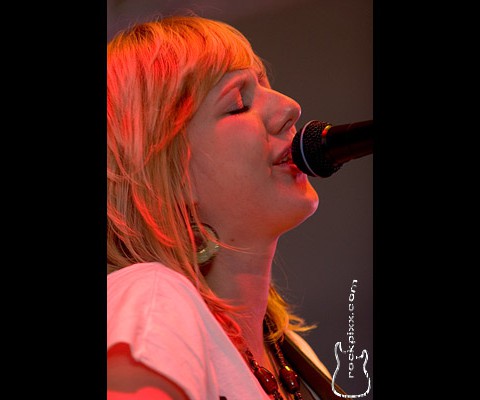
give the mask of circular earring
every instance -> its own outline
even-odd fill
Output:
[[[219,246],[216,241],[206,240],[197,224],[191,222],[191,227],[195,238],[197,261],[200,267],[204,266],[210,263],[214,258],[218,252]],[[214,228],[207,224],[202,223],[203,230],[206,230],[209,235],[213,236],[217,240],[220,238]]]

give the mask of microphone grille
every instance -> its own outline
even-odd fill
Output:
[[[301,171],[310,176],[328,177],[337,171],[341,167],[332,163],[322,145],[322,132],[330,123],[314,120],[307,123],[295,134],[291,148],[293,161]]]

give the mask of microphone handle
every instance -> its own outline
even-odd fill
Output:
[[[369,120],[341,125],[328,125],[322,133],[322,146],[324,146],[326,155],[333,165],[338,167],[351,160],[365,156],[373,153],[373,120]]]

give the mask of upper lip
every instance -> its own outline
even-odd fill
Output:
[[[284,162],[288,162],[292,160],[291,147],[290,145],[289,145],[284,148],[284,149],[275,159],[275,163],[274,161],[273,165],[278,165]]]

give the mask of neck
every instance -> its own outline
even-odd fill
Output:
[[[251,352],[260,363],[265,361],[266,354],[263,337],[263,322],[267,307],[268,295],[271,282],[271,273],[272,263],[278,240],[273,240],[271,243],[243,252],[222,248],[216,257],[206,277],[207,282],[216,295],[228,301],[235,306],[241,307],[235,318],[242,331],[243,337]]]

